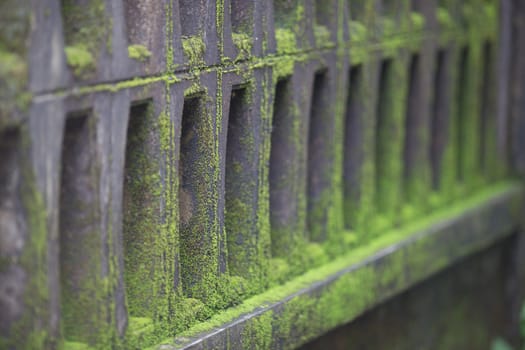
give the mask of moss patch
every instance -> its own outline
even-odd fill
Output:
[[[76,76],[83,79],[91,77],[95,73],[96,63],[100,57],[102,50],[105,49],[108,53],[111,52],[112,23],[111,19],[107,17],[105,0],[95,0],[87,2],[83,2],[71,0],[62,0],[62,12],[63,16],[65,40],[68,62],[71,65]]]
[[[275,34],[277,46],[277,53],[282,55],[283,54],[289,54],[293,53],[297,51],[297,46],[296,39],[295,35],[292,30],[283,28],[278,28],[275,30]]]
[[[146,61],[151,57],[152,53],[145,46],[136,44],[128,46],[128,56],[132,59],[137,60],[141,62],[145,62]]]
[[[249,58],[251,54],[253,44],[251,38],[248,34],[244,33],[233,33],[232,36],[233,42],[236,48],[238,53],[234,61],[240,61]]]
[[[31,100],[31,93],[25,90],[28,78],[28,68],[24,58],[15,53],[8,51],[2,47],[0,42],[0,128],[3,120],[6,120],[9,116],[27,111]]]
[[[65,51],[68,65],[73,69],[75,75],[80,76],[85,76],[91,72],[95,69],[95,61],[91,53],[85,46],[81,45],[75,46],[69,46],[65,47]]]
[[[204,53],[206,49],[206,46],[203,40],[200,36],[193,36],[189,37],[184,37],[182,40],[182,45],[185,56],[191,66],[200,65],[204,63]]]

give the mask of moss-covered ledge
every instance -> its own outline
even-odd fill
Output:
[[[290,282],[247,300],[242,304],[217,315],[205,323],[198,324],[174,339],[169,339],[151,349],[164,349],[261,348],[284,349],[294,348],[340,325],[347,323],[375,305],[451,265],[459,259],[475,252],[514,232],[520,227],[523,208],[524,190],[522,184],[515,182],[505,182],[493,186],[404,227],[386,232],[366,246],[357,248],[340,258],[320,268],[310,271]]]

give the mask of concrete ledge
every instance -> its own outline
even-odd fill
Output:
[[[242,304],[215,316],[206,323],[196,325],[175,339],[168,340],[153,348],[164,349],[266,348],[281,349],[295,348],[338,326],[349,322],[379,303],[401,292],[461,259],[488,246],[520,228],[523,211],[523,187],[516,183],[508,182],[491,187],[435,213],[406,227],[386,232],[365,246],[356,248],[345,256],[306,274],[284,285],[247,300]]]

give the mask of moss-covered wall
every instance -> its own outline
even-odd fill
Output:
[[[184,334],[193,336],[203,322],[235,307],[245,310],[265,304],[257,296],[292,282],[305,273],[375,244],[389,230],[404,227],[508,177],[509,172],[497,148],[495,63],[498,56],[498,3],[478,0],[459,2],[411,1],[280,0],[244,2],[233,0],[171,1],[47,0],[31,10],[25,2],[0,4],[9,21],[2,21],[0,39],[0,92],[0,132],[8,126],[21,133],[28,159],[45,152],[47,157],[28,164],[24,177],[24,227],[17,234],[25,237],[23,254],[38,255],[38,268],[22,259],[4,264],[7,255],[0,251],[3,266],[21,264],[31,277],[24,285],[25,316],[8,320],[2,341],[10,345],[19,341],[10,334],[26,333],[42,347],[142,348]],[[246,327],[243,341],[262,347],[288,335],[307,336],[309,316],[301,314],[301,302],[275,325],[268,314]],[[28,85],[27,55],[60,72],[60,83]],[[345,304],[347,288],[363,305],[374,301],[365,291],[368,283],[376,283],[372,274],[343,286],[331,298]],[[94,138],[70,148],[68,123],[90,110],[89,126]],[[50,23],[58,23],[46,43],[61,55],[43,57],[44,37]],[[45,174],[54,180],[32,185]],[[50,136],[55,148],[39,141]],[[46,121],[46,128],[48,135],[37,127]],[[55,58],[63,56],[67,66]]]

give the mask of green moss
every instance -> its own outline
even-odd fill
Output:
[[[22,57],[26,54],[28,46],[27,39],[31,29],[31,18],[33,11],[32,4],[27,2],[23,2],[16,0],[5,0],[0,3],[0,13],[2,13],[2,21],[0,21],[0,46],[4,47],[6,51],[13,53]]]
[[[77,342],[65,342],[63,346],[63,349],[66,350],[92,350],[94,349],[86,344]]]
[[[376,124],[375,120],[376,116],[377,102],[373,94],[371,82],[376,76],[375,68],[372,64],[363,63],[360,67],[362,78],[358,81],[354,81],[356,92],[356,100],[362,101],[362,113],[356,116],[360,121],[360,130],[355,130],[363,136],[363,140],[360,144],[360,149],[348,150],[355,153],[354,158],[357,154],[362,160],[355,169],[356,175],[356,186],[352,186],[345,199],[344,206],[344,213],[347,225],[359,235],[365,236],[370,230],[370,225],[375,219],[374,215],[375,207],[374,203],[375,191],[375,134]]]
[[[181,164],[192,164],[186,167],[181,166],[186,172],[180,175],[182,179],[189,179],[182,185],[183,191],[184,204],[181,220],[181,236],[185,238],[180,241],[181,265],[185,267],[181,272],[184,295],[203,301],[211,310],[216,311],[239,303],[241,297],[250,292],[249,284],[244,281],[241,276],[230,276],[221,266],[226,258],[225,249],[227,243],[222,223],[219,223],[218,200],[217,190],[222,176],[217,165],[210,167],[210,164],[219,164],[219,130],[215,127],[222,124],[222,89],[217,89],[217,97],[209,96],[207,89],[200,87],[201,95],[191,97],[194,104],[194,113],[188,123],[188,133],[183,135],[181,146]],[[199,91],[198,78],[194,85],[186,91]],[[217,76],[218,86],[222,86],[222,72],[218,71]],[[191,158],[198,153],[198,162]],[[207,235],[202,235],[204,228]],[[183,151],[190,148],[191,152]]]
[[[173,35],[173,21],[166,21],[165,32],[166,61],[166,66],[167,72],[172,72],[174,69],[174,58]],[[168,1],[169,2],[165,2],[165,12],[166,18],[173,18],[173,10],[172,6],[173,6],[172,2]]]
[[[31,30],[31,21],[32,9],[30,3],[13,0],[5,0],[0,3],[0,11],[2,19],[0,21],[0,129],[12,120],[21,115],[25,115],[29,108],[32,95],[27,86],[28,80],[28,60],[29,44],[28,37]]]
[[[218,221],[218,197],[216,189],[219,188],[218,158],[218,139],[216,135],[215,122],[219,125],[222,111],[205,88],[200,96],[193,96],[195,105],[190,119],[186,119],[189,130],[187,135],[182,135],[180,161],[182,165],[180,179],[188,179],[181,184],[181,190],[180,229],[181,233],[180,248],[181,266],[186,267],[180,271],[184,295],[203,301],[206,305],[215,310],[225,303],[221,294],[224,271],[219,269],[219,263],[225,256],[221,247],[225,247],[224,235]],[[221,86],[222,75],[217,74],[218,86]]]
[[[332,139],[334,143],[328,144],[329,151],[325,157],[333,160],[331,166],[327,168],[325,176],[329,184],[323,190],[320,195],[317,210],[324,206],[326,211],[325,234],[323,237],[323,243],[327,256],[332,257],[342,253],[349,247],[348,235],[344,230],[345,221],[344,202],[343,181],[344,167],[344,149],[345,127],[348,90],[347,82],[342,79],[338,79],[335,88],[337,92],[333,101],[333,114],[330,106],[327,110],[327,116],[333,115],[333,121],[327,120],[327,123],[333,124],[333,136],[325,139]],[[316,226],[310,221],[309,226]],[[341,70],[343,66],[335,68]]]
[[[308,199],[308,209],[307,218],[310,241],[323,243],[331,253],[346,249],[340,246],[344,223],[344,200],[342,191],[340,190],[343,186],[343,180],[344,128],[346,116],[346,100],[347,96],[344,79],[338,79],[335,87],[336,95],[329,100],[324,100],[321,115],[317,117],[322,119],[324,124],[332,125],[334,127],[325,129],[324,136],[323,155],[326,159],[323,168],[318,170],[316,176],[322,179],[323,186],[318,188],[316,195],[310,195]],[[330,75],[332,72],[325,73]]]
[[[24,282],[23,303],[26,310],[20,318],[9,325],[9,338],[0,335],[0,348],[42,349],[58,340],[49,332],[48,322],[35,322],[35,320],[46,320],[50,319],[49,298],[49,283],[47,267],[48,242],[47,221],[48,214],[43,196],[36,179],[31,160],[28,124],[23,124],[20,129],[21,141],[16,145],[20,155],[20,160],[15,166],[21,177],[20,182],[24,184],[16,191],[17,198],[22,206],[27,230],[31,234],[24,239],[24,249],[22,254],[10,259],[10,265],[22,269],[25,273],[29,272]]]
[[[2,94],[6,91],[19,91],[27,79],[27,66],[24,59],[20,56],[12,52],[7,51],[0,46],[0,76],[6,79],[6,83],[16,84],[16,85],[4,87],[2,90]],[[7,80],[12,80],[14,81],[9,81]]]
[[[233,42],[236,48],[238,53],[234,61],[240,61],[249,58],[251,54],[253,44],[251,38],[248,34],[244,33],[233,33],[232,36]]]
[[[89,75],[89,73],[92,73],[95,68],[95,63],[94,59],[92,55],[88,49],[82,45],[78,45],[76,46],[69,46],[65,47],[65,51],[68,65],[74,70],[75,75],[82,77]]]
[[[208,319],[211,315],[212,311],[201,301],[197,299],[191,298],[184,298],[176,303],[174,310],[175,316],[175,325],[174,331],[177,333],[187,329],[192,325],[199,321],[204,321]]]
[[[62,264],[61,297],[62,324],[65,339],[74,342],[83,342],[95,348],[116,346],[120,343],[115,326],[115,301],[113,297],[118,285],[118,274],[116,256],[111,248],[105,255],[103,247],[113,247],[113,232],[111,222],[101,226],[101,213],[98,209],[97,194],[101,187],[98,177],[100,168],[99,159],[90,154],[87,171],[81,173],[81,185],[76,179],[69,185],[78,186],[83,190],[94,194],[90,196],[82,196],[76,191],[62,203],[68,210],[67,215],[69,220],[61,233],[63,250],[60,257],[68,263]],[[96,115],[87,120],[86,141],[89,145],[97,141],[95,129]],[[82,247],[82,254],[77,249],[78,247]],[[77,215],[68,214],[76,211]],[[111,210],[107,213],[111,218]]]
[[[354,21],[350,21],[349,26],[350,37],[353,42],[359,42],[363,41],[367,38],[368,32],[366,26],[361,23],[362,22]]]
[[[26,90],[28,75],[28,67],[23,57],[2,47],[2,43],[0,41],[0,127],[1,125],[1,119],[6,120],[9,116],[26,112],[29,107],[31,99],[31,93]]]
[[[273,338],[272,327],[273,316],[273,312],[270,311],[265,313],[260,317],[249,320],[244,326],[241,337],[242,347],[246,349],[269,349],[271,346]]]
[[[273,67],[273,77],[275,81],[279,80],[279,79],[288,77],[293,73],[295,65],[295,61],[292,59],[282,59],[275,63]]]
[[[192,81],[192,82],[189,88],[187,88],[184,92],[184,96],[187,97],[191,98],[205,93],[206,89],[197,81]]]
[[[223,58],[224,56],[224,46],[223,42],[224,34],[224,17],[225,13],[227,13],[225,8],[224,5],[224,0],[219,0],[215,2],[216,9],[215,7],[215,25],[217,32],[217,37],[220,38],[219,43],[220,43],[218,49],[219,57]]]
[[[112,23],[111,19],[107,16],[106,7],[104,0],[95,0],[88,2],[80,2],[72,0],[64,0],[62,3],[62,8],[65,36],[66,51],[68,62],[72,67],[75,74],[80,78],[89,78],[94,72],[96,63],[100,57],[101,51],[104,49],[111,54]]]
[[[233,34],[233,41],[239,52],[234,61],[243,63],[231,66],[204,67],[205,45],[201,37],[183,38],[183,50],[190,68],[190,73],[173,73],[173,22],[166,22],[167,71],[158,76],[133,79],[84,87],[63,94],[82,95],[99,92],[113,92],[158,83],[166,85],[166,102],[170,99],[170,85],[176,82],[192,81],[192,85],[185,91],[185,97],[207,92],[199,80],[199,75],[217,72],[220,88],[224,74],[233,72],[247,78],[243,74],[254,69],[265,70],[266,81],[255,88],[263,92],[260,110],[261,130],[264,139],[259,160],[257,227],[260,239],[255,265],[261,267],[257,288],[253,288],[249,276],[253,271],[248,269],[242,277],[233,269],[218,275],[215,270],[205,276],[201,285],[202,293],[190,299],[170,280],[178,263],[178,169],[172,168],[175,130],[168,109],[151,114],[151,128],[156,134],[155,145],[160,153],[160,158],[139,159],[136,164],[146,164],[142,186],[137,187],[137,196],[142,190],[168,209],[162,219],[152,221],[146,218],[159,218],[159,212],[144,210],[136,217],[145,218],[138,226],[148,238],[142,248],[154,250],[155,264],[164,272],[151,278],[143,269],[140,275],[145,278],[128,279],[136,284],[136,295],[129,300],[130,312],[141,317],[131,317],[126,347],[139,348],[159,341],[160,337],[195,335],[197,331],[210,329],[272,301],[278,301],[330,273],[363,259],[379,249],[402,239],[408,233],[390,230],[393,225],[411,222],[421,216],[422,201],[413,196],[405,206],[398,202],[410,199],[396,197],[399,161],[399,135],[395,135],[389,158],[395,163],[386,165],[388,181],[383,185],[387,194],[376,197],[373,136],[376,104],[371,97],[372,86],[363,86],[360,99],[364,101],[364,163],[360,172],[360,193],[342,208],[340,167],[334,167],[330,188],[320,200],[324,211],[310,215],[324,218],[320,243],[307,243],[304,237],[290,240],[295,252],[268,260],[270,240],[268,172],[272,113],[271,100],[276,80],[292,75],[295,67],[303,62],[320,59],[320,51],[311,50],[303,41],[307,24],[303,7],[295,2],[276,30],[277,54],[264,57],[251,57],[252,40],[244,34]],[[301,333],[304,341],[316,328],[335,326],[351,314],[363,310],[374,298],[364,292],[375,283],[374,270],[368,270],[348,281],[342,281],[323,298],[315,302],[302,298],[293,301],[281,315],[266,314],[249,322],[244,329],[243,345],[266,348],[274,336],[273,330],[285,337],[288,331]],[[396,27],[390,19],[382,23],[386,39],[367,42],[377,24],[371,2],[367,2],[363,23],[350,21],[350,41],[345,40],[343,30],[343,10],[338,13],[337,43],[328,43],[329,33],[323,26],[314,28],[316,45],[327,49],[335,45],[338,68],[350,52],[353,64],[363,61],[367,82],[371,81],[374,61],[369,62],[380,49],[384,56],[397,57],[407,49],[414,50],[420,47],[423,34],[398,35],[404,24]],[[66,15],[66,53],[76,75],[86,77],[94,70],[102,49],[111,52],[111,21],[107,20],[103,1],[97,0],[81,6],[69,0],[63,2]],[[479,54],[478,42],[484,37],[493,37],[497,15],[493,7],[487,6],[478,20],[471,9],[467,9],[469,28],[468,35],[459,29],[447,10],[439,8],[438,19],[444,30],[439,38],[450,38],[473,46],[474,56]],[[429,207],[438,209],[450,205],[452,197],[468,194],[475,179],[468,179],[469,185],[458,184],[455,176],[456,164],[454,156],[459,146],[452,139],[446,151],[442,176],[444,180],[440,192],[429,193]],[[0,77],[10,77],[6,82],[16,84],[12,91],[22,91],[28,76],[23,54],[9,48],[0,51]],[[216,112],[206,111],[206,152],[210,152],[208,165],[218,162],[218,139],[222,117],[222,94],[219,88],[215,98]],[[38,271],[38,281],[28,295],[35,300],[33,318],[46,317],[37,302],[46,298],[46,281]],[[216,218],[210,221],[200,216],[205,228],[218,235],[205,255],[216,257],[218,252],[214,247],[219,244],[221,228]],[[335,108],[337,132],[342,132],[345,93],[340,85]],[[42,202],[32,199],[38,206],[30,215],[38,216],[39,226],[34,231],[36,241],[45,236],[42,232],[46,215]],[[303,111],[294,106],[294,147],[301,148],[299,117]],[[397,118],[401,113],[404,89],[398,89],[393,96],[392,114]],[[43,331],[36,331],[26,338],[41,349],[48,335]],[[101,281],[104,291],[96,295],[98,301],[115,287],[114,275]],[[128,56],[141,61],[148,59],[150,53],[132,45]],[[341,135],[335,135],[334,163],[340,164],[342,155]],[[199,201],[210,210],[217,211],[216,193],[208,198],[199,197]],[[413,12],[407,19],[415,30],[424,26],[424,19]],[[399,271],[399,260],[379,283],[388,284]],[[297,198],[301,205],[298,221],[306,218],[306,197],[301,193]],[[202,181],[216,187],[220,179],[218,171],[214,171]],[[351,216],[352,231],[342,231],[342,215]],[[247,211],[246,202],[234,202],[230,210],[237,213]],[[315,307],[330,311],[323,315],[312,312],[305,317],[301,310]],[[222,37],[223,11],[217,11],[218,36]],[[421,184],[415,180],[408,183],[412,193],[420,193]],[[40,241],[36,260],[45,265],[41,258],[46,244]],[[312,267],[322,267],[288,282],[293,277]],[[467,152],[474,145],[469,135],[464,146]],[[292,235],[307,235],[299,224]],[[217,258],[202,262],[216,269]],[[25,95],[19,106],[27,106],[31,95]],[[273,234],[290,236],[290,227]],[[265,290],[269,284],[275,288],[254,297],[248,297]],[[171,18],[171,2],[166,3],[167,18]],[[478,69],[478,59],[472,59],[473,69]],[[370,232],[381,233],[381,238],[374,239]],[[145,307],[139,300],[149,302],[155,307]],[[104,342],[115,335],[108,330]],[[199,259],[192,259],[189,264],[199,265]],[[114,314],[114,303],[110,303],[109,313]],[[475,123],[466,121],[467,128],[475,127]],[[475,90],[476,82],[469,82],[471,90]],[[156,172],[160,167],[167,173],[161,175]],[[460,206],[455,209],[457,214],[466,207]],[[475,99],[469,97],[466,104],[474,103]],[[345,309],[340,305],[350,305],[351,310]],[[407,80],[398,74],[398,81]],[[116,269],[112,260],[112,275]],[[327,262],[336,256],[339,260]],[[251,146],[247,139],[245,147]]]
[[[330,32],[326,26],[316,25],[314,29],[315,42],[317,47],[333,47],[334,43],[330,41]]]
[[[128,46],[128,56],[132,59],[134,59],[142,62],[146,61],[150,58],[152,54],[145,46],[135,44],[137,45],[132,45]]]
[[[282,111],[283,115],[280,126],[285,132],[281,141],[289,151],[291,150],[296,156],[291,159],[280,175],[279,182],[274,184],[276,190],[283,191],[280,195],[288,195],[292,208],[290,212],[284,219],[274,221],[271,228],[272,256],[287,259],[290,269],[290,277],[298,275],[308,267],[305,263],[307,258],[304,254],[304,250],[307,238],[306,227],[307,204],[306,197],[306,171],[304,167],[306,163],[306,155],[305,150],[307,139],[306,130],[306,119],[301,117],[310,111],[305,101],[310,87],[304,86],[296,87],[288,86],[282,93],[288,102]],[[296,72],[300,72],[304,67],[299,66]]]
[[[262,141],[260,145],[260,150],[258,160],[258,170],[257,215],[258,219],[256,229],[259,234],[258,243],[260,248],[259,253],[259,262],[261,269],[261,275],[260,285],[261,291],[267,289],[270,282],[271,271],[270,267],[271,261],[271,256],[270,252],[271,248],[270,202],[269,187],[269,166],[271,145],[270,143],[273,105],[269,103],[271,95],[274,91],[273,79],[271,75],[271,71],[268,69],[256,86],[255,89],[262,92],[260,103],[260,125],[262,132],[260,136]]]
[[[400,207],[403,170],[403,159],[404,125],[407,89],[406,64],[400,60],[392,60],[388,65],[384,65],[383,76],[381,82],[384,86],[380,87],[377,128],[376,155],[376,191],[375,203],[378,215],[383,215],[389,221],[397,220],[397,214]]]
[[[251,280],[254,289],[258,289],[258,286],[262,283],[261,279],[261,269],[265,259],[260,256],[262,247],[258,243],[258,237],[259,233],[255,230],[253,215],[253,201],[248,197],[252,190],[240,187],[238,195],[232,196],[226,201],[225,216],[225,222],[226,234],[228,238],[228,265],[231,273]]]
[[[176,271],[180,271],[178,255],[178,202],[176,198],[178,186],[178,172],[173,169],[172,151],[174,147],[174,127],[168,114],[169,96],[163,110],[159,104],[150,101],[131,117],[129,128],[132,132],[128,136],[124,201],[125,214],[123,230],[125,253],[125,279],[127,290],[128,309],[133,321],[128,333],[128,345],[139,348],[144,344],[149,344],[173,332],[181,315],[176,313],[177,308],[181,309],[180,305],[175,306],[176,300],[181,298],[181,288],[175,283]]]
[[[483,7],[483,14],[484,19],[482,22],[480,19],[479,27],[483,27],[483,23],[485,26],[485,32],[487,36],[493,36],[497,35],[498,31],[497,27],[498,25],[498,5],[494,3],[486,3]]]
[[[293,53],[297,51],[297,46],[295,34],[292,30],[283,28],[277,28],[275,31],[275,35],[277,47],[277,53],[280,55]]]
[[[381,31],[382,35],[386,37],[391,36],[397,32],[399,28],[399,25],[393,20],[389,18],[382,18],[381,25]]]
[[[152,319],[143,317],[130,317],[129,320],[128,332],[131,333],[139,332],[152,327],[153,323]]]
[[[418,212],[417,208],[413,205],[407,204],[402,207],[400,217],[401,215],[401,220],[404,222],[409,222],[409,221],[414,219],[417,216]]]
[[[206,49],[205,44],[203,40],[200,36],[193,36],[189,37],[183,37],[182,42],[183,51],[186,58],[189,64],[193,66],[205,63],[204,62],[204,53]]]
[[[437,11],[437,18],[438,22],[442,28],[447,29],[453,27],[454,22],[448,10],[444,8],[440,7],[439,7]]]
[[[432,271],[439,270],[449,263],[447,256],[439,260],[425,256],[426,245],[431,244],[434,236],[430,235],[428,239],[413,243],[408,254],[394,254],[387,264],[377,266],[372,264],[340,277],[324,289],[320,297],[308,293],[299,295],[287,301],[280,312],[272,317],[265,315],[257,326],[264,332],[259,336],[264,339],[271,326],[273,338],[285,342],[290,341],[297,344],[336,326],[349,321],[376,302],[378,297],[369,291],[377,290],[377,282],[384,286],[389,286],[391,292],[403,288],[407,284],[412,282],[398,279],[404,275],[405,258],[408,258],[413,269],[411,274],[413,282]],[[213,316],[209,321],[195,325],[189,330],[178,335],[179,339],[189,338],[225,324],[244,314],[259,310],[262,305],[268,305],[283,300],[304,288],[335,274],[394,244],[434,225],[454,218],[469,210],[500,196],[512,193],[517,196],[522,190],[522,186],[515,183],[501,183],[480,193],[432,214],[401,228],[385,232],[382,236],[319,268],[311,270],[294,280],[269,290],[263,294],[247,299],[240,305]],[[301,339],[294,339],[291,334],[298,335]],[[376,280],[379,273],[381,280]],[[249,321],[254,323],[255,317]],[[388,293],[381,298],[388,297]],[[260,337],[252,334],[254,338]]]
[[[425,26],[425,17],[421,14],[417,12],[411,12],[410,14],[410,18],[413,30],[423,30]]]
[[[290,273],[290,267],[285,259],[279,258],[272,258],[270,261],[270,265],[269,269],[271,272],[268,277],[269,279],[269,285],[273,286],[278,285],[285,282]]]
[[[328,258],[325,251],[323,245],[316,243],[308,243],[303,251],[305,264],[307,268],[311,268],[319,266],[324,264],[328,262]]]

